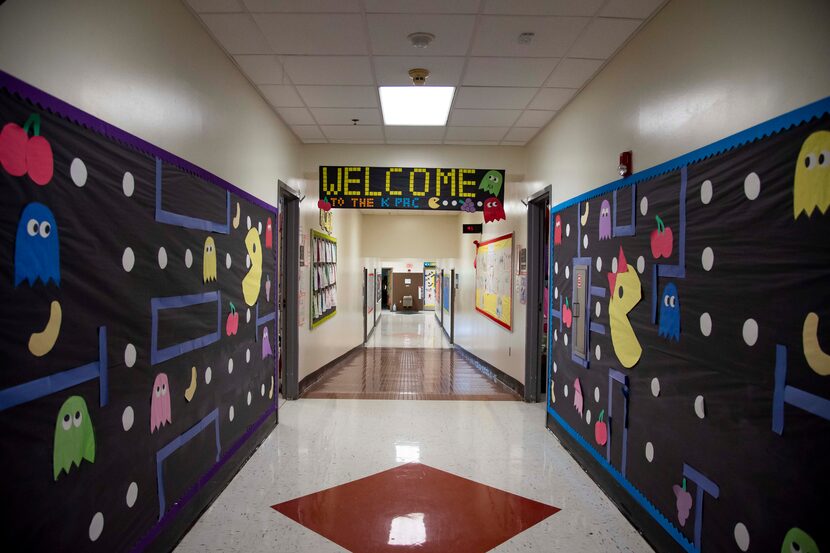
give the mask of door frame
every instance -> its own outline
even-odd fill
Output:
[[[451,298],[450,305],[450,343],[454,345],[454,329],[455,307],[456,293],[455,280],[456,272],[453,268],[450,273],[450,294]]]
[[[549,217],[552,187],[549,185],[529,197],[527,203],[527,278],[526,338],[525,343],[525,374],[524,401],[534,403],[540,401],[541,394],[539,390],[541,377],[546,379],[545,368],[541,366],[541,354],[543,319],[543,300],[545,240],[543,233],[545,217]]]
[[[285,373],[283,395],[286,400],[293,400],[299,397],[298,363],[299,339],[298,314],[299,270],[299,229],[300,221],[299,210],[300,198],[298,192],[278,179],[278,193],[283,205],[283,230],[285,234],[283,242],[285,249],[285,266],[282,272],[284,276],[284,284],[283,303],[280,314],[285,321],[283,341],[281,349],[283,357],[282,369]]]
[[[368,308],[368,299],[367,295],[368,289],[368,270],[365,266],[363,269],[363,339],[363,344],[365,345],[368,339],[368,316],[367,312]]]

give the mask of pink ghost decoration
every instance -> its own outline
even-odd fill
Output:
[[[160,373],[156,376],[151,395],[151,406],[150,417],[151,433],[168,423],[172,423],[171,414],[170,391],[169,389],[168,376],[164,373]]]
[[[574,385],[574,406],[582,417],[583,411],[583,396],[580,383],[579,378],[576,378]]]
[[[273,242],[272,221],[270,217],[267,220],[266,227],[265,246],[268,250],[272,248]]]
[[[562,236],[561,219],[560,215],[557,214],[555,218],[554,229],[554,245],[560,245],[562,241]]]
[[[599,221],[599,240],[605,240],[610,239],[612,235],[612,226],[611,209],[608,200],[603,200],[600,210]]]
[[[266,274],[266,281],[265,285],[266,297],[266,301],[270,302],[270,297],[271,283],[270,278],[268,274]]]
[[[271,345],[269,340],[268,331],[267,327],[263,328],[262,347],[262,359],[266,359],[269,356],[273,354],[272,352]]]

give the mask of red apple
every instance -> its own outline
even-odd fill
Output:
[[[652,255],[656,259],[663,257],[668,258],[671,256],[673,248],[673,233],[671,227],[666,227],[660,217],[656,215],[657,226],[658,228],[652,231],[650,237]]]
[[[28,142],[26,149],[26,160],[29,177],[38,185],[43,186],[47,184],[51,179],[53,175],[53,155],[51,147],[48,141],[43,136],[33,136]]]
[[[329,202],[327,198],[323,199],[319,199],[318,202],[318,208],[326,212],[330,211],[332,207],[330,202]]]
[[[607,443],[607,424],[602,420],[604,416],[604,408],[600,413],[595,424],[595,439],[598,445],[603,446]]]
[[[676,498],[676,504],[678,519],[681,526],[685,526],[685,523],[688,518],[692,504],[692,498],[690,493],[686,489],[686,479],[684,478],[682,482],[682,487],[674,484],[672,488]]]
[[[565,304],[562,309],[562,314],[563,324],[568,328],[570,328],[572,323],[572,310],[570,309],[568,301],[566,297]]]
[[[21,176],[25,175],[27,171],[26,154],[28,139],[26,132],[20,126],[15,123],[7,123],[0,133],[0,162],[5,170],[12,176]]]
[[[238,330],[239,320],[239,315],[235,308],[234,304],[231,301],[230,306],[230,312],[228,315],[226,322],[226,332],[227,336],[236,335]]]
[[[271,249],[273,244],[273,236],[272,221],[270,217],[267,220],[265,232],[266,232],[265,239],[265,246],[267,249]]]

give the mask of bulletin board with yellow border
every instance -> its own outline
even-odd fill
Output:
[[[476,299],[475,306],[477,311],[508,330],[512,330],[513,248],[513,232],[487,241],[481,242],[478,246],[476,254]]]

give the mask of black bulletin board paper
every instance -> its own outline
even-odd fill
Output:
[[[328,198],[334,208],[374,209],[441,210],[472,212],[484,211],[486,201],[494,196],[503,206],[505,190],[505,171],[484,169],[378,167],[353,166],[319,166],[319,198]]]
[[[217,474],[238,466],[256,446],[251,436],[275,422],[277,210],[190,164],[3,74],[0,92],[0,185],[4,193],[0,208],[0,348],[3,358],[0,374],[0,419],[4,513],[0,533],[7,550],[109,552],[170,547],[209,501],[201,489],[216,491]]]

